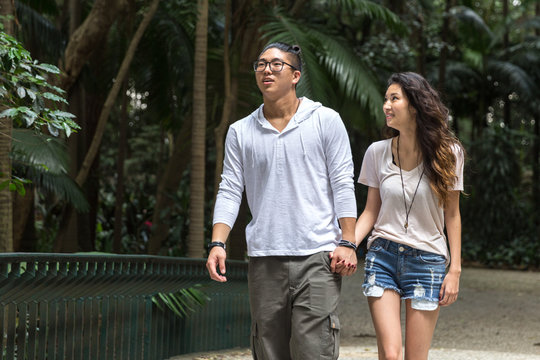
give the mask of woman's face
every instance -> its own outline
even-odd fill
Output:
[[[388,88],[386,92],[383,104],[383,110],[385,114],[386,123],[388,127],[395,129],[401,132],[410,128],[416,128],[416,123],[413,114],[415,113],[414,109],[410,106],[408,99],[402,91],[401,86],[397,84],[391,84]]]

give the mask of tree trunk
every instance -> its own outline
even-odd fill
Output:
[[[95,239],[99,183],[99,160],[92,165],[90,180],[81,188],[90,206],[89,213],[78,213],[71,205],[66,204],[62,210],[61,222],[54,248],[54,252],[66,252],[89,251],[95,250]],[[97,120],[99,113],[104,101],[102,93],[98,89],[86,92],[83,88],[81,82],[77,82],[72,88],[69,99],[69,111],[78,115],[78,120],[81,130],[74,136],[68,137],[68,144],[71,161],[70,170],[70,176],[74,178],[78,170],[78,165],[86,153],[96,130]],[[92,56],[98,56],[103,52],[99,51]],[[99,59],[96,63],[100,63]]]
[[[117,167],[117,180],[115,206],[113,243],[113,253],[120,253],[122,248],[121,243],[122,235],[123,215],[124,193],[124,170],[125,156],[127,145],[127,124],[128,120],[127,111],[128,100],[127,89],[127,80],[124,80],[122,92],[122,111],[120,119],[119,130],[118,152]]]
[[[540,175],[540,112],[537,106],[536,108],[535,106],[536,112],[534,128],[533,149],[532,159],[533,175],[532,181],[533,187],[533,197],[535,206],[534,207],[539,214],[539,216],[536,216],[536,224],[539,230],[539,236],[538,240],[540,243]],[[540,17],[540,2],[537,2],[535,6],[535,11],[536,17]],[[535,32],[537,37],[540,37],[540,30],[536,28]]]
[[[108,95],[98,120],[96,131],[89,149],[83,162],[75,181],[81,186],[86,180],[88,176],[90,168],[96,157],[99,149],[109,115],[115,102],[120,89],[128,71],[132,60],[135,54],[138,44],[155,13],[159,4],[159,0],[153,0],[148,10],[138,28],[131,42],[115,79],[115,81]]]
[[[81,26],[71,35],[65,51],[62,69],[62,73],[59,86],[67,92],[75,82],[84,66],[94,50],[101,46],[107,35],[110,28],[128,4],[128,0],[95,0],[90,12]],[[70,6],[78,7],[78,1],[70,3]],[[75,9],[71,8],[70,13]]]
[[[171,211],[174,201],[172,196],[177,191],[184,172],[189,163],[190,155],[190,151],[191,119],[185,119],[181,129],[174,142],[174,148],[173,153],[167,164],[167,165],[158,185],[152,223],[152,233],[149,241],[148,254],[158,254],[163,242],[169,235]]]
[[[231,107],[233,99],[231,92],[231,70],[229,52],[229,41],[231,17],[231,0],[226,0],[225,7],[225,18],[224,41],[223,59],[224,71],[224,102],[221,121],[214,131],[215,134],[216,159],[214,185],[214,200],[217,195],[219,184],[221,181],[221,174],[223,169],[224,147],[224,139],[231,117]]]
[[[426,59],[425,50],[425,43],[423,31],[424,29],[424,18],[423,14],[419,12],[417,15],[418,27],[416,31],[417,43],[418,47],[417,49],[418,55],[416,59],[416,71],[420,74],[425,77],[425,57]]]
[[[449,23],[450,19],[449,12],[452,5],[452,0],[446,0],[445,10],[443,16],[443,23],[441,31],[441,40],[443,44],[440,55],[439,64],[439,76],[438,89],[442,96],[444,96],[446,77],[446,64],[448,52],[448,44],[447,46],[448,39]]]
[[[94,116],[91,115],[95,104],[95,98],[88,95],[80,82],[75,82],[70,88],[68,94],[69,103],[68,108],[69,112],[77,115],[77,121],[81,129],[77,134],[71,136],[67,139],[68,151],[70,158],[70,176],[74,178],[78,171],[78,166],[88,147],[88,140],[93,135],[95,128]],[[56,236],[54,247],[54,252],[76,252],[80,250],[80,243],[88,243],[90,235],[89,231],[83,231],[85,220],[70,204],[63,205],[61,220],[58,232]],[[80,0],[69,0],[65,5],[69,12],[69,33],[71,38],[81,23],[81,5]],[[81,189],[90,203],[89,194],[87,189]],[[87,98],[92,99],[92,104],[87,104]],[[98,104],[102,104],[102,101],[97,101]]]
[[[21,245],[26,227],[29,225],[28,222],[31,210],[33,210],[34,194],[34,186],[30,185],[25,185],[26,193],[23,197],[17,193],[12,194],[13,196],[13,251],[20,251]],[[32,222],[31,226],[35,226]]]
[[[205,155],[206,145],[205,141],[206,123],[206,79],[207,57],[208,13],[208,0],[198,0],[198,18],[195,35],[194,81],[193,88],[193,118],[192,141],[190,184],[190,222],[187,249],[188,247],[188,257],[197,258],[203,257],[205,253],[204,246],[205,241],[204,234],[205,183]]]
[[[8,187],[0,191],[0,252],[13,252],[13,215],[12,194]],[[11,117],[0,118],[0,182],[7,181],[11,179],[12,172],[10,154],[11,150],[13,121]],[[15,11],[14,4],[12,0],[0,0],[0,15],[7,16],[15,16]],[[4,30],[7,34],[14,35],[14,24],[12,20],[7,20],[3,19],[4,26]],[[4,110],[1,106],[0,113]]]
[[[508,5],[508,0],[503,0],[503,21],[505,24],[504,28],[503,41],[503,48],[504,50],[508,49],[509,45],[509,34],[508,27],[506,24],[509,15],[508,10],[509,12]],[[504,99],[503,118],[504,122],[508,128],[512,129],[511,118],[511,106],[510,93],[506,93]]]
[[[16,252],[32,252],[36,250],[36,246],[37,240],[35,228],[35,208],[34,204],[35,196],[35,188],[32,184],[25,186],[27,193],[23,196],[15,193],[13,197],[13,250]]]

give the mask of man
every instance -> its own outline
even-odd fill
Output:
[[[207,266],[211,278],[217,281],[225,282],[225,242],[236,219],[244,186],[252,218],[246,229],[249,261],[248,282],[252,320],[252,357],[257,360],[316,359],[337,359],[339,352],[339,323],[337,311],[342,275],[352,275],[356,270],[355,235],[356,205],[353,181],[353,166],[349,141],[343,122],[336,112],[304,97],[299,100],[296,95],[296,86],[301,76],[300,48],[282,43],[272,43],[264,48],[254,65],[256,81],[265,102],[249,116],[231,125],[227,135],[223,174],[215,205],[212,238]]]

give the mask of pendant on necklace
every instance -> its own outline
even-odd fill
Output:
[[[404,227],[407,234],[408,226],[408,222],[405,222]]]

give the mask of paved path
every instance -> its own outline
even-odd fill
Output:
[[[429,360],[540,360],[540,273],[468,268],[464,268],[461,279],[459,300],[451,306],[442,308],[430,352]],[[342,328],[342,345],[340,349],[340,360],[364,359],[369,360],[377,360],[375,334],[369,313],[366,298],[361,294],[362,270],[353,276],[344,280],[340,308],[340,316]],[[175,357],[170,360],[226,360],[247,360],[252,358],[248,349],[236,349],[202,354],[191,354]]]

